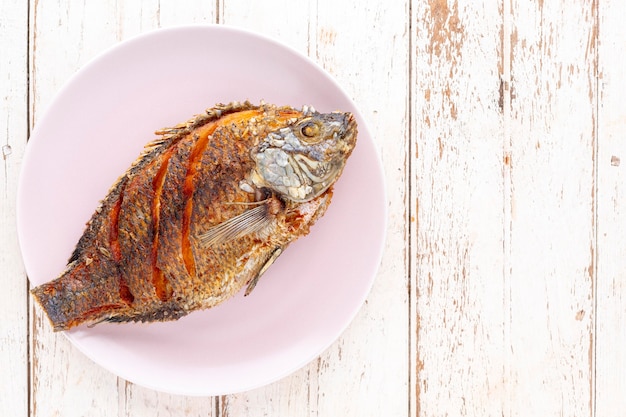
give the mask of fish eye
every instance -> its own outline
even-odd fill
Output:
[[[302,135],[306,138],[312,138],[316,137],[319,133],[320,129],[319,125],[313,122],[310,121],[305,123],[300,127],[300,131]]]

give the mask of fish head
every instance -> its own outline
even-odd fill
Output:
[[[350,155],[356,144],[357,126],[354,116],[350,113],[337,112],[321,113],[304,108],[302,115],[287,125],[268,134],[252,152],[252,157],[256,164],[251,177],[253,183],[258,187],[268,188],[276,192],[286,199],[296,202],[306,202],[318,197],[334,184],[341,174]]]

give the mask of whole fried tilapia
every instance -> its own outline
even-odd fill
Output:
[[[311,225],[327,210],[332,194],[332,186],[340,175],[356,143],[356,122],[351,114],[338,112],[322,114],[306,107],[301,110],[264,104],[256,106],[246,102],[217,106],[185,123],[156,132],[160,137],[146,146],[142,154],[114,185],[93,215],[60,277],[33,289],[32,293],[48,315],[55,331],[66,330],[83,323],[175,320],[194,310],[212,307],[229,298],[247,285],[246,295],[254,288],[258,279],[292,241],[308,233]]]

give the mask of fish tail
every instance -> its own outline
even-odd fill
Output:
[[[55,280],[41,285],[30,291],[46,313],[55,331],[69,330],[71,328],[84,323],[97,323],[128,310],[131,300],[124,298],[124,292],[120,290],[119,279],[115,274],[110,274],[97,276],[90,274],[88,268],[81,268],[69,267],[65,273]]]

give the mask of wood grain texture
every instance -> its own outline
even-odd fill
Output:
[[[379,151],[386,181],[388,218],[387,233],[382,262],[371,292],[359,315],[336,345],[338,349],[326,356],[328,365],[319,371],[319,392],[324,400],[319,409],[319,415],[370,416],[400,416],[408,414],[409,348],[407,340],[409,297],[407,290],[409,273],[408,227],[409,123],[409,65],[410,17],[408,5],[402,2],[361,1],[351,2],[317,1],[316,16],[315,45],[310,44],[311,56],[336,78],[363,113]],[[359,27],[368,29],[349,34],[345,29],[351,22],[358,22]],[[376,39],[376,45],[383,46],[373,49],[369,39]],[[365,195],[362,204],[369,204]]]
[[[27,4],[11,5],[3,1],[0,5],[0,45],[2,49],[2,57],[0,65],[0,271],[2,271],[3,285],[0,294],[0,367],[0,415],[26,415],[28,410],[28,339],[27,335],[28,313],[27,305],[24,301],[27,295],[27,283],[19,251],[15,224],[17,187],[22,158],[28,133],[27,117],[28,113],[27,97],[28,27],[25,23],[28,18]]]
[[[626,3],[618,0],[606,0],[599,3],[598,52],[599,60],[597,186],[597,281],[596,296],[597,312],[596,317],[595,376],[595,412],[597,416],[610,417],[621,416],[626,408],[626,399],[623,394],[626,390],[626,357],[623,350],[626,343],[626,224],[623,217],[626,210],[626,109],[624,95],[626,88],[626,66],[624,60],[626,49],[623,18],[626,14]]]
[[[315,19],[314,14],[315,0],[301,0],[296,7],[288,0],[271,0],[263,3],[240,0],[218,0],[218,15],[217,19],[219,23],[253,31],[278,40],[301,53],[306,55],[309,47],[309,30]]]
[[[510,338],[507,348],[509,356],[508,372],[511,415],[530,416],[588,415],[592,413],[592,381],[594,301],[595,213],[594,168],[596,133],[596,9],[587,1],[577,1],[564,8],[558,3],[512,1],[510,113],[511,181],[511,234],[507,308],[510,312],[507,323]]]
[[[0,268],[6,281],[0,296],[0,393],[0,416],[211,416],[215,417],[336,415],[359,416],[553,416],[618,417],[626,407],[626,361],[622,352],[626,339],[626,274],[625,211],[626,117],[623,94],[626,89],[626,27],[622,22],[626,7],[622,0],[579,0],[561,1],[491,0],[306,1],[184,0],[97,1],[33,0],[0,3],[0,156]],[[388,232],[382,265],[368,300],[341,338],[318,358],[285,379],[249,392],[219,397],[189,397],[164,394],[128,382],[95,365],[59,334],[54,334],[30,298],[15,233],[15,202],[19,171],[29,131],[68,79],[91,59],[117,43],[156,28],[193,23],[223,23],[266,34],[311,57],[335,77],[364,114],[382,158],[388,195]]]
[[[129,382],[119,379],[120,395],[121,400],[120,409],[117,416],[122,417],[147,416],[162,417],[177,417],[181,416],[190,417],[214,417],[221,415],[217,408],[219,404],[218,398],[208,397],[192,397],[170,394],[159,392],[133,384]]]
[[[430,1],[413,3],[413,31],[412,156],[412,208],[415,221],[411,227],[412,275],[412,416],[494,416],[503,414],[504,325],[503,274],[504,263],[503,242],[504,201],[503,176],[503,126],[500,102],[502,12],[497,1],[464,2],[450,1]]]

